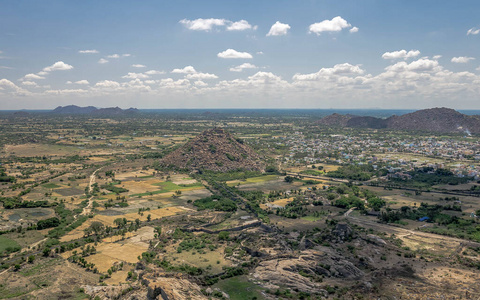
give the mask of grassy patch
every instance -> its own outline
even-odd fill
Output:
[[[215,286],[226,292],[230,297],[231,300],[247,300],[256,297],[256,299],[265,299],[259,291],[261,288],[247,280],[247,276],[239,276],[220,281]]]
[[[54,183],[48,183],[41,186],[45,187],[43,188],[51,189],[60,188],[61,186]]]
[[[323,216],[316,216],[311,215],[307,216],[301,217],[301,219],[314,222],[314,221],[318,221],[323,219]]]
[[[0,253],[6,251],[10,249],[16,249],[20,248],[20,246],[16,241],[3,236],[0,236]]]
[[[157,194],[172,192],[179,190],[183,190],[193,188],[198,188],[202,187],[203,188],[202,184],[198,182],[190,184],[180,184],[178,185],[172,182],[169,181],[165,182],[159,182],[152,185],[159,186],[159,190],[148,192],[136,194],[131,195],[131,197],[135,197],[152,195]]]

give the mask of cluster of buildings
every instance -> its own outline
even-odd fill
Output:
[[[480,141],[474,138],[463,138],[463,139],[423,137],[414,136],[410,137],[394,136],[381,136],[377,134],[366,134],[352,136],[348,135],[320,135],[312,137],[299,132],[279,139],[277,143],[287,145],[290,150],[281,158],[283,163],[295,165],[313,164],[323,162],[331,162],[339,164],[371,164],[376,170],[379,166],[386,167],[391,176],[408,177],[409,175],[402,172],[418,167],[444,168],[449,169],[456,175],[460,177],[467,176],[480,178]]]

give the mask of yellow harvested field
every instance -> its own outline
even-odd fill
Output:
[[[197,180],[194,179],[183,174],[179,174],[175,175],[172,175],[171,177],[171,181],[176,184],[178,185],[183,184],[192,184],[197,183]]]
[[[277,200],[273,202],[269,202],[264,204],[260,204],[260,207],[263,209],[267,209],[268,207],[268,205],[266,204],[272,205],[276,205],[284,207],[289,203],[293,201],[294,199],[294,197],[289,197],[291,198],[286,198]]]
[[[115,179],[122,180],[122,181],[127,179],[130,178],[140,178],[146,176],[153,176],[153,172],[156,170],[150,169],[148,170],[141,170],[128,172],[118,173],[115,174]]]
[[[145,226],[134,232],[128,232],[125,239],[119,236],[110,237],[106,238],[96,246],[96,254],[84,258],[90,263],[94,263],[96,268],[101,272],[105,272],[116,263],[124,262],[127,263],[135,263],[138,261],[138,257],[144,252],[148,250],[149,242],[154,236],[154,229],[149,226]],[[82,252],[78,248],[61,254],[62,257],[66,259],[72,255],[73,251]],[[90,246],[94,246],[91,242]]]
[[[106,226],[114,226],[114,220],[118,218],[125,218],[129,221],[135,221],[135,219],[139,219],[141,221],[146,221],[148,215],[151,215],[151,220],[158,219],[176,214],[187,211],[183,208],[177,207],[168,207],[166,208],[162,208],[149,211],[144,211],[142,216],[137,213],[131,213],[122,215],[110,216],[100,215],[96,215],[92,218],[89,219],[84,223],[64,236],[59,241],[64,242],[71,241],[83,237],[84,231],[87,228],[95,221],[98,221],[102,223]]]
[[[101,243],[97,248],[97,254],[92,255],[85,258],[89,263],[94,263],[96,268],[101,272],[105,272],[112,266],[116,263],[122,262],[132,263],[136,263],[138,260],[138,256],[141,256],[142,253],[148,250],[148,244],[142,243],[144,245],[126,243],[122,245],[118,243]]]
[[[152,179],[137,181],[131,180],[127,181],[123,181],[119,186],[123,187],[127,189],[128,189],[130,194],[136,194],[155,191],[159,189],[159,186],[154,185],[163,182],[162,180],[153,178]]]
[[[132,270],[132,269],[125,270],[126,265],[125,267],[124,265],[124,269],[116,272],[112,273],[111,277],[103,281],[107,284],[110,285],[117,285],[121,283],[125,283],[128,275],[128,272]]]

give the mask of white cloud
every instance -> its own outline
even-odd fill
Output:
[[[443,56],[441,55],[436,55],[432,57],[434,58],[432,59],[437,60],[439,59]]]
[[[38,86],[37,83],[36,83],[32,81],[24,81],[23,80],[22,85],[35,87]]]
[[[195,80],[194,85],[197,87],[204,87],[208,86],[208,84],[200,80],[196,81]]]
[[[480,33],[480,29],[478,29],[474,27],[472,28],[471,28],[467,31],[467,35],[478,35]]]
[[[129,72],[127,75],[123,76],[122,77],[122,78],[133,79],[145,79],[149,78],[149,76],[145,74],[139,73],[135,73]]]
[[[217,54],[218,57],[221,58],[226,58],[224,59],[231,58],[235,59],[238,58],[245,59],[249,59],[253,58],[252,55],[246,52],[239,52],[233,49],[228,49],[224,51]]]
[[[44,72],[61,71],[73,69],[73,66],[67,64],[62,61],[58,61],[52,65],[43,69]]]
[[[289,24],[282,23],[278,21],[276,23],[272,25],[269,31],[266,36],[278,36],[285,35],[287,34],[289,29],[291,28]]]
[[[361,69],[360,65],[352,65],[348,63],[341,64],[337,64],[332,68],[324,68],[320,69],[317,73],[305,74],[296,74],[292,77],[294,81],[314,81],[329,78],[333,76],[353,76],[362,75],[365,71]]]
[[[453,57],[451,60],[451,62],[456,63],[467,63],[472,60],[475,60],[475,58],[471,57],[467,57],[461,56],[459,57]]]
[[[188,74],[192,74],[197,73],[193,66],[187,66],[182,69],[174,69],[170,72],[173,73]]]
[[[113,55],[108,55],[107,58],[116,59],[120,58],[120,55],[118,54],[111,54]]]
[[[122,57],[129,57],[132,55],[127,53],[126,54],[122,54]]]
[[[12,93],[15,95],[24,96],[29,94],[30,92],[19,87],[9,80],[5,79],[0,79],[0,92],[3,92]]]
[[[419,50],[411,50],[407,52],[406,50],[398,50],[400,51],[386,52],[382,55],[383,60],[384,59],[406,59],[415,57],[421,54]]]
[[[147,66],[140,64],[132,64],[131,67],[138,68],[144,68]]]
[[[45,91],[45,94],[49,95],[53,95],[66,96],[78,94],[83,94],[88,92],[87,90],[79,89],[65,89],[61,90],[49,90]]]
[[[105,64],[109,62],[109,61],[103,58],[102,58],[97,62],[100,64]]]
[[[26,75],[23,78],[27,80],[36,80],[45,79],[45,77],[40,76],[36,74],[31,73]]]
[[[164,71],[152,70],[148,70],[150,71],[146,71],[145,74],[150,75],[158,75],[165,74],[165,72]]]
[[[351,23],[350,25],[346,20],[339,16],[335,17],[331,20],[325,20],[321,22],[312,24],[309,27],[309,32],[319,35],[323,32],[338,32],[342,30],[343,29],[351,27]]]
[[[252,64],[249,63],[246,63],[230,68],[230,71],[235,72],[241,72],[245,69],[257,69],[258,67]]]
[[[106,80],[102,80],[104,81],[100,81],[95,84],[95,87],[108,88],[116,88],[120,87],[120,84],[118,82],[114,81]]]
[[[73,82],[71,81],[66,81],[66,84],[73,84]]]
[[[357,27],[353,27],[348,31],[351,33],[355,33],[359,31],[359,28]]]
[[[252,26],[247,20],[242,20],[234,22],[229,20],[212,18],[207,19],[199,18],[200,19],[190,20],[184,19],[179,21],[180,24],[184,25],[186,29],[197,31],[211,31],[215,27],[226,27],[226,31],[242,31],[250,29],[256,30],[258,26]]]
[[[245,20],[239,20],[241,21],[234,22],[227,26],[226,30],[229,31],[241,31],[249,29],[252,29],[252,25],[250,24]]]
[[[49,74],[50,73],[43,71],[41,71],[37,73],[37,75],[44,76]]]
[[[86,80],[78,80],[80,81],[76,81],[75,84],[83,85],[87,85],[90,83]]]
[[[405,62],[399,62],[393,65],[386,67],[385,70],[389,72],[399,73],[400,72],[437,72],[441,70],[438,61],[424,58],[414,61],[409,64]]]
[[[205,19],[200,18],[195,20],[190,20],[184,19],[178,22],[182,24],[186,27],[186,28],[190,30],[203,31],[210,31],[215,26],[223,26],[227,23],[225,19],[215,19],[213,18]]]
[[[79,50],[78,52],[82,54],[97,54],[100,52],[94,49],[91,50]]]
[[[197,73],[193,74],[189,74],[185,77],[188,79],[200,80],[211,79],[216,79],[219,77],[214,74],[204,73]]]

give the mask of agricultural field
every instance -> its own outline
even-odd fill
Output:
[[[340,157],[326,146],[325,153],[316,152],[309,160],[300,160],[308,154],[297,145],[308,145],[308,138],[337,143],[342,136],[325,129],[321,132],[304,119],[286,116],[281,121],[245,116],[200,115],[180,121],[177,116],[162,115],[161,119],[148,115],[143,118],[53,118],[41,116],[28,119],[31,132],[26,133],[23,118],[9,124],[9,131],[19,133],[25,140],[2,135],[0,187],[0,298],[60,298],[77,299],[115,297],[145,297],[167,282],[161,289],[184,299],[198,296],[237,299],[286,299],[356,298],[351,289],[352,282],[367,282],[376,288],[354,287],[373,297],[388,295],[394,290],[402,296],[411,284],[424,292],[432,292],[422,283],[427,281],[441,287],[446,282],[459,284],[446,293],[451,295],[473,283],[473,275],[480,264],[479,223],[473,216],[480,211],[477,181],[454,176],[441,168],[437,173],[427,165],[438,164],[455,169],[458,162],[408,153],[365,152],[362,164]],[[249,169],[234,168],[224,171],[187,168],[205,151],[218,162],[206,161],[207,166],[225,168],[241,159]],[[179,160],[187,156],[185,169],[161,163],[169,155]],[[396,171],[401,166],[410,166],[403,160],[421,165],[417,169]],[[408,173],[412,181],[387,175]],[[379,283],[379,273],[395,274]],[[303,135],[292,129],[293,125],[303,127]],[[361,133],[377,138],[376,132]],[[217,126],[227,126],[232,135]]]

